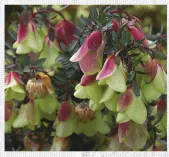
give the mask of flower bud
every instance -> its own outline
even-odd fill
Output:
[[[65,102],[61,104],[60,103],[60,108],[58,112],[58,120],[61,121],[65,121],[70,117],[71,111],[71,105],[69,103]]]
[[[138,29],[134,26],[129,26],[129,30],[131,34],[131,35],[135,41],[139,41],[144,39],[143,44],[144,46],[148,46],[148,41],[143,33]]]
[[[59,21],[55,28],[56,35],[61,42],[67,46],[69,46],[69,45],[72,41],[76,39],[74,36],[74,35],[76,31],[76,26],[71,22],[66,20],[63,20]]]
[[[112,22],[113,26],[112,27],[112,31],[118,32],[117,31],[119,27],[118,21],[117,20],[113,20]]]

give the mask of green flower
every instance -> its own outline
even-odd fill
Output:
[[[41,59],[42,58],[46,58],[46,59],[43,65],[44,68],[47,69],[53,68],[54,65],[58,65],[59,67],[59,62],[56,61],[56,57],[57,58],[59,54],[59,50],[58,50],[56,41],[54,39],[54,42],[50,41],[50,40],[47,36],[45,39],[44,48],[42,52],[41,53],[39,58]]]
[[[37,105],[33,104],[29,102],[30,103],[24,104],[22,105],[20,109],[17,117],[13,123],[13,127],[15,128],[19,128],[27,126],[28,127],[32,129],[36,126],[40,125],[40,113],[38,108]]]

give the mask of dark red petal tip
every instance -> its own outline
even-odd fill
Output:
[[[61,121],[66,121],[69,117],[71,113],[71,105],[69,103],[65,102],[61,104],[60,109],[58,113],[58,120]]]

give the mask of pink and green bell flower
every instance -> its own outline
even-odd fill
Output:
[[[120,94],[119,99],[117,105],[117,111],[118,113],[116,119],[117,123],[123,123],[128,121],[131,120],[138,124],[142,124],[146,121],[147,115],[147,111],[146,106],[142,97],[143,96],[136,96],[133,92],[131,88],[128,88],[124,93]]]
[[[5,133],[11,133],[12,129],[12,126],[15,119],[17,115],[16,109],[14,103],[11,101],[6,101],[5,104],[5,113],[4,111],[5,115]]]
[[[31,129],[33,129],[36,127],[34,126],[39,126],[40,124],[40,112],[37,106],[37,105],[34,104],[30,102],[29,103],[21,105],[21,108],[20,106],[19,112],[14,122],[13,123],[13,128],[20,128],[27,127]]]
[[[79,49],[70,59],[71,62],[79,62],[80,67],[83,73],[87,75],[91,75],[95,74],[100,71],[102,65],[103,53],[105,45],[104,41],[103,41],[101,32],[99,31],[94,31],[88,36],[86,38],[83,44]]]
[[[13,44],[13,48],[17,49],[16,52],[18,54],[29,54],[27,53],[33,52],[37,53],[41,51],[43,47],[44,37],[44,31],[43,33],[42,29],[36,27],[34,23],[32,21],[28,21],[30,22],[26,25],[24,23],[20,23],[19,28],[17,34],[17,41]]]
[[[116,119],[117,123],[123,123],[128,121],[131,120],[139,124],[143,124],[145,121],[147,117],[147,112],[146,107],[142,98],[142,96],[136,96],[133,92],[131,87],[130,87],[123,93],[119,93],[115,92],[112,94],[111,95],[111,91],[106,89],[105,95],[107,95],[107,99],[109,96],[109,100],[108,98],[107,101],[104,102],[105,105],[109,110],[117,113],[117,115]]]
[[[144,63],[144,68],[146,73],[147,73],[143,78],[141,84],[141,90],[143,94],[144,99],[149,102],[153,102],[151,101],[156,100],[162,95],[160,94],[167,94],[167,78],[166,73],[163,67],[159,62],[154,59],[150,59],[145,65]]]
[[[101,100],[104,91],[103,87],[98,85],[98,81],[95,80],[96,76],[97,75],[85,75],[85,73],[81,79],[81,82],[80,83],[76,85],[75,90],[74,96],[80,99],[90,99],[90,101],[89,105],[92,110],[95,111],[99,110],[104,107],[104,104],[101,102],[100,104],[100,98]]]
[[[116,65],[115,62],[115,57],[112,55],[108,57],[105,62],[101,70],[98,74],[96,78],[96,80],[100,81],[99,82],[99,85],[106,85],[106,83],[109,87],[118,92],[123,92],[125,91],[127,87],[126,86],[126,78],[125,73],[121,62],[119,65]]]
[[[102,117],[102,113],[99,111],[95,112],[95,116],[94,119],[91,120],[86,122],[81,121],[78,119],[77,118],[74,111],[74,107],[70,104],[66,104],[68,105],[61,105],[60,108],[61,112],[59,111],[60,112],[59,115],[56,120],[54,124],[54,128],[56,129],[56,136],[59,137],[64,138],[69,136],[73,133],[79,134],[82,133],[87,136],[92,136],[99,132],[105,134],[109,133],[110,132],[110,128],[108,126],[104,121]],[[70,112],[65,112],[68,111]],[[62,109],[63,108],[65,109]]]
[[[19,100],[23,100],[25,96],[25,91],[23,85],[24,85],[19,74],[17,72],[11,71],[13,72],[10,72],[6,75],[5,80],[5,99],[6,101],[14,99]]]
[[[131,121],[127,121],[129,122],[121,123],[119,124],[118,129],[119,142],[122,143],[123,143],[133,150],[139,150],[143,148],[146,143],[146,142],[149,137],[148,131],[147,130],[144,125],[145,124],[141,124],[141,125]]]

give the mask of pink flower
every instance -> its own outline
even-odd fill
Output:
[[[138,29],[134,26],[129,26],[129,30],[131,34],[131,35],[135,41],[143,40],[144,38],[143,44],[144,46],[148,46],[148,41],[143,33]]]
[[[69,46],[69,45],[72,41],[76,39],[76,37],[74,37],[74,35],[76,31],[76,27],[72,22],[65,20],[61,20],[56,26],[55,33],[56,31],[56,35],[61,42],[67,46]]]
[[[70,59],[71,62],[78,62],[79,60],[80,67],[83,73],[85,73],[87,75],[92,75],[96,73],[101,70],[100,69],[102,64],[103,52],[105,44],[103,40],[102,39],[102,35],[100,31],[94,31],[88,36],[86,38],[83,44],[79,49]]]

